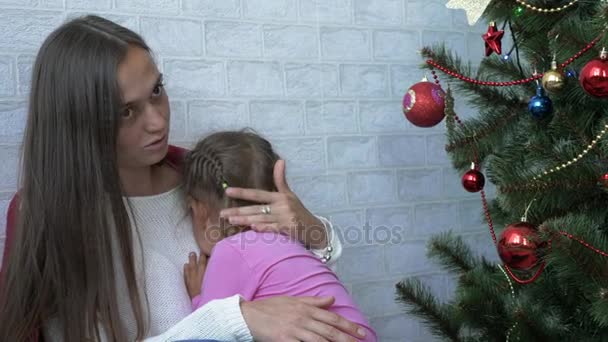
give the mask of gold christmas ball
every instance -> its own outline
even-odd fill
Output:
[[[550,70],[545,72],[542,79],[542,85],[544,89],[550,92],[558,92],[564,87],[565,83],[565,76],[557,70]]]

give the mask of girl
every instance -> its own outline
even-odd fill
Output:
[[[285,235],[271,232],[258,232],[250,230],[243,226],[228,226],[219,216],[220,210],[228,207],[243,206],[251,203],[233,200],[225,195],[224,190],[228,185],[273,191],[277,191],[270,173],[279,159],[268,141],[253,133],[242,131],[238,132],[219,132],[205,138],[186,156],[183,170],[186,193],[194,211],[194,235],[202,254],[200,262],[196,260],[196,254],[190,254],[190,261],[185,267],[186,284],[195,310],[215,299],[238,294],[247,300],[257,300],[280,295],[305,296],[332,296],[337,299],[329,309],[365,327],[366,331],[365,341],[376,341],[376,335],[360,312],[335,274],[321,261],[304,248],[301,244]],[[270,207],[264,207],[260,216],[270,216],[274,209]],[[211,256],[206,266],[206,255]]]
[[[156,336],[148,341],[163,341],[196,338],[248,341],[254,338],[261,341],[293,340],[314,341],[320,340],[345,341],[356,334],[357,325],[320,308],[330,304],[331,299],[310,298],[298,299],[285,297],[258,302],[243,302],[238,296],[212,301],[192,313],[184,282],[175,280],[183,271],[182,255],[197,246],[190,232],[190,218],[178,224],[178,217],[187,216],[179,192],[182,180],[178,171],[179,153],[168,153],[169,103],[162,79],[148,47],[138,34],[95,15],[68,21],[48,36],[39,50],[33,69],[28,118],[24,137],[20,189],[9,208],[6,245],[0,290],[0,341],[19,341],[36,340],[41,327],[46,341],[130,341]],[[318,239],[316,245],[309,237],[311,222],[320,222],[305,209],[292,193],[277,197],[252,189],[233,189],[233,196],[259,200],[271,205],[290,208],[273,217],[269,225],[289,221],[288,212],[306,221],[302,242],[314,248],[323,248],[325,239]],[[253,216],[243,212],[237,219],[245,221]]]

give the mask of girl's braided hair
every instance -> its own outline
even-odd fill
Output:
[[[238,131],[225,131],[214,133],[202,139],[185,157],[183,167],[184,190],[187,195],[210,206],[218,209],[237,206],[250,205],[247,201],[229,199],[224,193],[224,183],[232,187],[252,188],[269,191],[276,191],[273,178],[274,165],[280,158],[274,151],[270,143],[262,137],[249,129]]]

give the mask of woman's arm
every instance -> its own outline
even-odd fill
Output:
[[[253,341],[253,338],[245,321],[241,312],[241,300],[238,295],[227,298],[215,300],[210,302],[206,305],[201,307],[186,317],[162,334],[144,339],[144,342],[159,342],[194,339],[215,339],[221,341]],[[55,317],[44,323],[44,340],[48,342],[57,342],[64,341],[63,334],[59,323]],[[105,342],[109,341],[107,334],[102,326],[100,329],[101,341]]]
[[[237,296],[212,301],[203,306],[161,335],[145,339],[144,342],[165,342],[192,339],[216,339],[222,341],[254,341],[263,342],[280,341],[297,341],[310,342],[319,341],[342,342],[357,342],[352,336],[363,336],[358,333],[362,327],[336,314],[323,309],[330,306],[335,300],[331,297],[277,297],[254,301],[243,301]]]
[[[192,339],[197,338],[214,339],[222,341],[252,341],[253,338],[241,312],[241,298],[237,295],[227,298],[214,300],[199,308],[191,314],[176,324],[163,334],[152,337],[146,338],[144,342],[160,342]]]
[[[320,216],[316,216],[323,224],[327,237],[328,242],[327,247],[320,249],[311,249],[311,252],[321,259],[325,263],[335,272],[337,264],[336,262],[342,253],[342,243],[340,239],[340,236],[333,226],[329,220],[325,218]]]

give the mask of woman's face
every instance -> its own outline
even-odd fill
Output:
[[[118,164],[120,168],[138,168],[150,166],[159,162],[166,156],[168,149],[168,136],[170,125],[170,110],[167,95],[162,83],[162,77],[149,53],[143,49],[136,47],[130,47],[124,61],[118,67],[118,80],[124,103],[118,137],[117,146]]]

